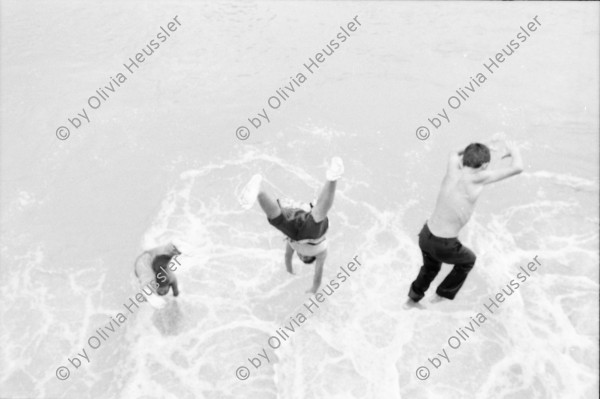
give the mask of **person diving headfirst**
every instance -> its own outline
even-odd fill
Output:
[[[344,172],[344,167],[342,159],[334,156],[326,174],[326,181],[315,204],[302,204],[276,199],[261,188],[262,176],[258,174],[254,175],[242,191],[239,200],[244,209],[250,209],[257,200],[267,217],[268,222],[286,236],[286,249],[284,259],[286,269],[290,274],[294,274],[292,265],[293,253],[297,253],[299,259],[306,264],[315,263],[315,273],[312,287],[307,292],[315,293],[321,284],[324,263],[327,256],[327,234],[329,227],[328,213],[333,205],[337,182]]]

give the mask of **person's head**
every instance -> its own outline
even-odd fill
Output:
[[[476,169],[482,167],[484,170],[490,162],[490,151],[488,147],[483,144],[477,143],[471,143],[465,148],[462,159],[463,165],[464,166]]]
[[[168,294],[170,286],[169,284],[164,285],[160,285],[160,283],[159,282],[159,286],[156,290],[156,293],[161,296]]]
[[[316,257],[312,256],[305,256],[298,253],[298,257],[306,264],[310,264],[314,262],[316,259]]]

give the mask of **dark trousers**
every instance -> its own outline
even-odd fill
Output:
[[[416,279],[411,285],[408,297],[417,302],[423,298],[431,283],[437,275],[441,268],[441,264],[445,263],[454,265],[453,269],[437,288],[436,293],[440,296],[450,299],[454,299],[466,279],[468,274],[475,264],[476,258],[475,254],[468,248],[462,245],[457,238],[442,238],[434,236],[430,231],[426,223],[419,234],[419,245],[422,252],[423,260],[423,264]]]

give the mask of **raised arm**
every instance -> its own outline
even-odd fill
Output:
[[[475,181],[482,184],[488,184],[503,180],[507,178],[522,173],[524,168],[519,148],[512,142],[506,142],[507,154],[501,158],[512,157],[512,161],[510,166],[490,171],[481,171]]]
[[[286,241],[286,250],[284,259],[285,263],[286,269],[290,274],[295,274],[293,273],[292,264],[292,258],[294,253],[294,249],[290,246],[289,242]]]
[[[326,250],[317,255],[316,258],[315,272],[313,281],[313,285],[311,289],[306,292],[315,293],[321,284],[323,269],[324,263],[327,256],[327,250]]]
[[[462,156],[464,152],[464,148],[458,148],[460,149],[456,149],[450,153],[447,168],[448,175],[449,174],[453,173],[459,170],[462,166]]]
[[[506,148],[507,144],[504,133],[497,133],[489,140],[483,143],[485,145],[489,148],[491,152],[496,152],[496,153],[500,152],[501,148]],[[510,152],[500,156],[500,160],[505,158],[510,157]]]

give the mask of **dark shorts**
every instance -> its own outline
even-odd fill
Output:
[[[322,222],[315,222],[310,212],[307,212],[301,209],[291,208],[281,208],[281,214],[275,218],[271,219],[268,219],[269,223],[291,239],[297,241],[307,239],[317,239],[323,236],[328,231],[328,220],[327,216]]]

